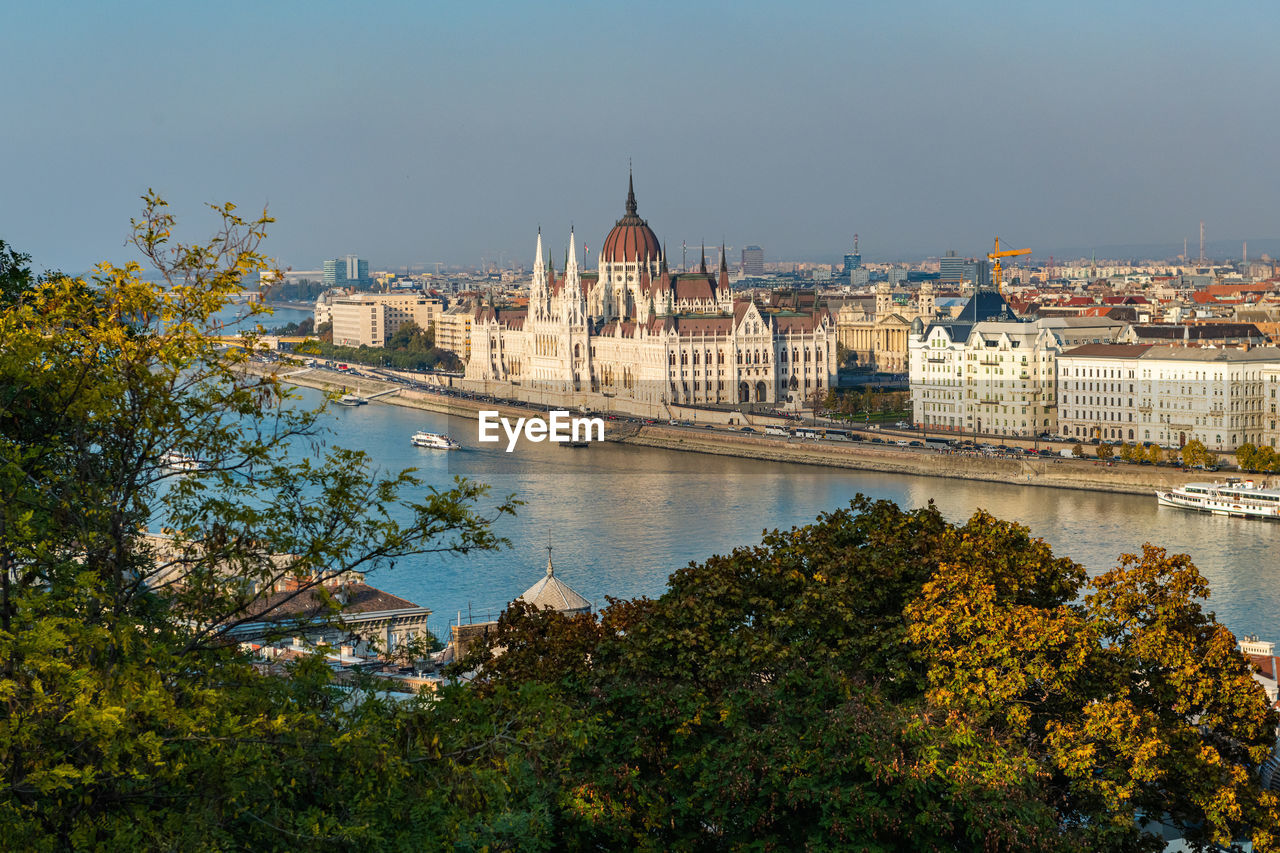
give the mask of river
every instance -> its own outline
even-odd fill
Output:
[[[368,578],[372,584],[434,610],[431,628],[440,636],[461,611],[463,620],[496,612],[543,576],[550,542],[557,576],[599,607],[607,597],[660,596],[670,572],[691,562],[758,542],[763,530],[809,523],[820,513],[844,506],[858,492],[914,508],[933,500],[948,521],[962,522],[978,508],[1024,524],[1061,554],[1082,563],[1093,574],[1112,568],[1119,554],[1137,551],[1148,541],[1190,555],[1210,583],[1213,595],[1207,606],[1235,632],[1279,640],[1280,576],[1271,560],[1280,525],[1159,508],[1152,498],[856,471],[696,454],[608,443],[577,450],[559,445],[521,443],[513,453],[476,441],[476,421],[374,402],[358,408],[333,407],[327,418],[329,443],[366,451],[377,466],[394,470],[415,466],[427,483],[445,488],[456,474],[489,484],[495,496],[513,494],[525,502],[515,518],[503,518],[496,528],[512,545],[499,553],[411,558]],[[408,436],[421,429],[449,433],[465,447],[452,453],[411,447]],[[305,404],[319,402],[319,392],[298,388]]]

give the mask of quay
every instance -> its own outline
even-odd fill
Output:
[[[926,448],[907,448],[864,441],[844,442],[816,441],[741,432],[736,426],[678,426],[622,420],[608,420],[605,440],[626,444],[681,451],[860,470],[1032,486],[1153,496],[1157,490],[1168,490],[1205,477],[1203,472],[1190,472],[1174,467],[1106,463],[1090,458],[965,454]],[[282,372],[277,364],[247,363],[244,369],[261,374],[275,374],[288,383],[321,390],[353,393],[371,400],[477,420],[479,410],[497,410],[502,416],[517,417],[541,413],[543,409],[507,401],[480,400],[448,395],[441,391],[413,389],[391,382],[316,368],[305,371]],[[920,438],[920,433],[883,430],[884,438]],[[1008,446],[1030,446],[1032,442],[1002,439]]]

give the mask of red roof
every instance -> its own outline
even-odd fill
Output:
[[[661,244],[647,222],[638,216],[633,186],[629,178],[629,186],[625,215],[619,219],[604,241],[599,257],[602,262],[633,262],[646,259],[657,260],[661,254]]]

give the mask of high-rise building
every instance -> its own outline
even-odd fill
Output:
[[[964,280],[977,287],[987,287],[991,285],[990,262],[985,259],[966,260]]]
[[[348,255],[343,258],[332,259],[324,261],[323,268],[323,282],[326,287],[353,287],[359,289],[367,288],[371,283],[369,272],[368,261],[353,255]]]
[[[966,280],[966,271],[967,259],[957,256],[955,250],[948,250],[940,260],[939,267],[939,282],[952,283],[959,283]]]
[[[844,276],[850,276],[852,271],[861,267],[861,256],[858,244],[858,235],[855,233],[853,251],[844,255],[844,266],[842,272]]]
[[[753,277],[762,277],[764,274],[764,264],[762,247],[752,245],[745,247],[742,251],[742,267],[744,276]]]

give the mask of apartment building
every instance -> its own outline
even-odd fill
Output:
[[[973,324],[936,324],[926,329],[916,320],[910,342],[909,370],[914,422],[926,430],[983,433],[1028,437],[1055,430],[1057,404],[1055,359],[1062,346],[1047,321],[1006,321],[981,321]]]
[[[1068,350],[1058,357],[1058,433],[1072,439],[1117,442],[1150,442],[1169,447],[1180,447],[1196,439],[1212,450],[1229,452],[1245,443],[1268,444],[1276,439],[1273,391],[1280,387],[1280,348],[1225,349],[1124,344],[1110,345],[1092,344]]]
[[[451,352],[459,358],[464,365],[468,363],[471,351],[471,329],[476,307],[469,304],[458,304],[445,311],[437,320],[436,347]]]
[[[333,327],[333,341],[336,345],[380,347],[404,324],[412,322],[424,330],[436,324],[444,310],[442,301],[417,292],[397,293],[356,293],[333,299],[327,308]]]

